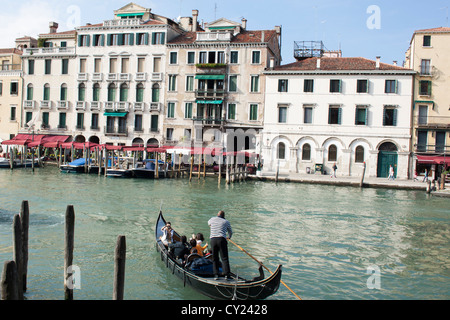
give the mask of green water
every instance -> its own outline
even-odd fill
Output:
[[[19,212],[22,200],[28,200],[30,205],[29,263],[27,299],[34,299],[64,300],[63,283],[64,245],[64,216],[67,205],[74,205],[76,218],[74,262],[81,270],[81,289],[74,292],[75,299],[111,300],[112,296],[115,246],[118,235],[125,235],[127,239],[125,298],[134,300],[147,299],[177,300],[182,299],[206,299],[192,289],[187,288],[166,269],[155,249],[154,242],[154,227],[161,204],[166,218],[179,233],[189,235],[199,232],[209,235],[207,220],[220,210],[224,210],[234,229],[234,240],[274,271],[278,263],[283,265],[283,281],[303,299],[450,299],[450,199],[427,196],[424,192],[336,187],[330,186],[249,181],[227,186],[223,184],[219,187],[215,178],[190,182],[186,179],[160,180],[114,179],[89,175],[60,174],[54,166],[37,170],[34,174],[29,170],[0,170],[0,270],[5,261],[12,259],[12,216]],[[257,275],[257,263],[231,245],[230,256],[233,271],[249,279]],[[380,288],[369,289],[367,282],[370,276],[366,271],[371,265],[380,269]],[[296,299],[291,293],[281,285],[279,290],[271,299]]]

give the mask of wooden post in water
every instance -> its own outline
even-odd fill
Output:
[[[126,237],[122,235],[118,237],[116,246],[115,251],[115,258],[114,277],[113,300],[123,300],[124,298],[125,271],[126,253]]]
[[[23,292],[27,292],[27,280],[28,258],[28,253],[29,231],[29,205],[28,201],[23,201],[21,206],[20,215],[20,219],[22,226],[22,237],[23,259],[22,280],[23,288]]]
[[[200,179],[201,172],[202,158],[202,154],[199,154],[198,169],[198,179]]]
[[[23,254],[22,228],[22,225],[20,217],[17,213],[13,220],[13,254],[15,263],[17,268],[17,272],[18,298],[19,300],[23,300]]]
[[[219,155],[219,160],[218,162],[219,166],[218,170],[219,174],[218,179],[218,183],[220,186],[221,182],[222,169],[221,166],[222,164],[221,163],[222,157],[223,159],[223,155],[221,152]]]
[[[18,279],[16,263],[13,261],[5,261],[1,279],[1,300],[19,300],[18,287]]]
[[[73,262],[74,238],[75,217],[74,208],[72,205],[69,205],[66,210],[65,219],[65,249],[64,272],[64,284],[65,300],[73,300],[73,290],[72,286],[68,285],[68,280],[71,279],[72,274],[69,274],[68,271],[69,267],[71,267]]]
[[[360,188],[363,188],[364,184],[364,181],[366,169],[366,162],[364,162],[363,171],[360,183]]]
[[[32,172],[36,171],[35,170],[34,161],[35,160],[33,148],[31,148],[32,158],[32,162],[31,167],[32,165]]]
[[[192,178],[193,169],[194,155],[191,155],[190,171],[189,181],[191,182]]]

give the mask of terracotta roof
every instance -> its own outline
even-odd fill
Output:
[[[21,50],[14,48],[2,48],[4,49],[0,49],[0,54],[15,54],[22,55],[23,52]]]
[[[71,30],[69,31],[60,32],[52,33],[45,33],[38,35],[41,37],[48,36],[52,37],[50,36],[68,35],[74,35],[76,34],[76,30]]]
[[[448,27],[437,27],[439,28],[423,29],[414,31],[417,33],[430,32],[450,32],[450,28]]]
[[[249,31],[245,30],[237,35],[231,37],[231,43],[260,43],[262,38],[264,32],[264,42],[268,42],[277,32],[274,30],[265,30]],[[196,32],[186,32],[168,42],[168,44],[191,44],[195,42],[197,37],[196,36]],[[205,31],[200,31],[203,32]]]
[[[376,61],[358,57],[354,58],[335,58],[321,57],[320,69],[321,71],[358,70],[368,70],[366,71],[376,70]],[[317,70],[317,58],[307,58],[307,59],[289,64],[276,67],[272,70],[277,71],[302,71]],[[380,68],[377,70],[395,70],[412,71],[412,70],[405,68],[384,63],[380,63]]]

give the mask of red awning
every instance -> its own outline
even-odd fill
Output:
[[[418,163],[425,164],[445,164],[450,165],[450,155],[449,157],[439,156],[422,156],[418,155],[417,157]]]
[[[64,142],[70,138],[70,136],[45,135],[47,136],[44,136],[38,141],[35,140],[29,143],[28,142],[28,147],[45,146],[43,147],[50,148],[54,148],[59,147],[60,144]]]
[[[0,144],[5,145],[22,145],[20,146],[26,145],[31,142],[39,142],[46,136],[44,135],[22,134],[18,134],[17,136],[10,140],[4,141]]]

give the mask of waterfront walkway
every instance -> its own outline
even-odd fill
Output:
[[[361,177],[356,177],[338,176],[335,178],[331,178],[330,175],[308,174],[291,173],[287,174],[280,173],[278,177],[278,182],[290,182],[315,184],[334,185],[345,186],[360,187]],[[366,177],[363,182],[363,187],[378,188],[400,189],[407,190],[413,190],[426,191],[427,187],[427,183],[420,180],[416,181],[412,180],[405,180],[401,179],[389,180],[386,178],[382,178]],[[276,181],[276,172],[265,172],[258,176],[252,174],[249,178],[265,181]],[[450,184],[446,189],[438,191],[431,192],[436,195],[446,196],[450,196]]]

